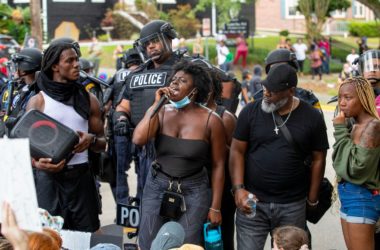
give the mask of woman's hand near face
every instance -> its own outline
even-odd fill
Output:
[[[345,116],[343,111],[340,111],[338,115],[333,119],[333,124],[336,125],[341,124],[345,124]]]
[[[159,102],[163,95],[165,95],[170,98],[171,95],[173,91],[168,87],[163,87],[165,88],[160,88],[156,91],[155,96],[155,104]]]

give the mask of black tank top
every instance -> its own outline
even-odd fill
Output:
[[[192,175],[202,171],[207,164],[210,152],[209,153],[210,144],[203,140],[177,138],[160,133],[156,139],[155,143],[156,145],[156,161],[160,164],[162,172],[174,177],[180,177]],[[205,133],[206,133],[209,120],[212,112],[210,110],[205,128]]]

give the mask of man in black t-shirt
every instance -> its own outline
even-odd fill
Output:
[[[232,189],[237,207],[236,222],[238,249],[263,249],[267,236],[274,228],[284,225],[294,225],[304,229],[306,206],[316,206],[318,202],[318,192],[320,183],[324,173],[326,152],[328,148],[328,143],[325,123],[322,114],[309,104],[294,96],[297,83],[297,74],[293,67],[287,64],[280,64],[272,66],[267,77],[263,82],[264,98],[248,104],[239,115],[231,146],[229,166],[232,180]],[[246,201],[249,193],[252,193],[257,201],[256,214],[252,219],[245,216],[252,211]],[[297,150],[291,146],[284,136],[282,130],[285,125],[288,129],[293,139],[301,150]],[[304,162],[307,156],[311,156],[311,166],[306,166]],[[284,120],[279,122],[275,119],[276,112]]]

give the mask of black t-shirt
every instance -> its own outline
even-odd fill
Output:
[[[305,158],[313,151],[319,151],[329,149],[325,123],[323,117],[320,112],[305,102],[301,100],[299,105],[291,114],[286,124],[294,140],[304,152],[304,154],[297,153],[294,148],[290,145],[279,130],[278,135],[274,132],[275,124],[271,113],[265,113],[261,108],[261,100],[258,101],[248,104],[241,112],[238,118],[236,129],[233,136],[235,139],[248,142],[248,146],[245,157],[245,171],[244,182],[247,190],[255,194],[259,200],[269,202],[286,203],[299,200],[306,196],[308,187],[308,179],[307,168],[304,163]],[[288,115],[282,116],[284,122]]]

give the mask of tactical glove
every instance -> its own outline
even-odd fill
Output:
[[[118,136],[125,136],[130,137],[130,130],[132,127],[130,122],[129,117],[125,112],[117,111],[116,110],[113,114],[114,134]]]

